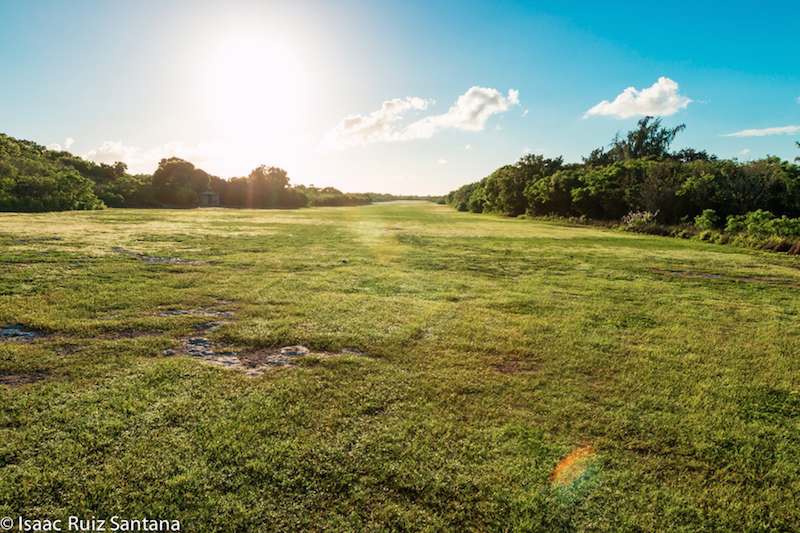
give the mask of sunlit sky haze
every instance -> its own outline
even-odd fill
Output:
[[[686,123],[677,145],[706,149],[721,156],[749,159],[771,154],[793,159],[800,126],[800,9],[792,2],[696,2],[599,4],[586,2],[201,2],[7,1],[0,3],[0,132],[68,150],[99,162],[125,161],[133,172],[152,172],[160,158],[176,154],[221,177],[242,176],[261,163],[286,167],[294,183],[332,185],[348,191],[438,194],[478,178],[530,151],[575,161],[649,113],[662,117],[667,125]]]

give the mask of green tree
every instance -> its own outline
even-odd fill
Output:
[[[630,131],[623,137],[617,134],[609,146],[608,150],[601,148],[593,150],[588,157],[584,158],[584,163],[591,166],[602,166],[621,161],[643,158],[663,159],[671,156],[669,149],[677,134],[685,129],[685,124],[681,124],[673,128],[664,127],[660,118],[646,116],[638,121],[636,129]],[[685,159],[699,159],[712,157],[706,153],[690,150],[677,153],[677,157]]]
[[[176,157],[171,157],[161,160],[152,178],[152,183],[156,199],[161,203],[167,206],[180,207],[196,207],[199,203],[199,194],[209,189],[211,179],[210,175],[204,171],[195,167],[192,163]]]

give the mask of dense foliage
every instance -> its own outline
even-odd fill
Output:
[[[334,187],[292,186],[287,172],[280,168],[261,165],[246,176],[226,179],[211,175],[187,161],[174,157],[162,159],[152,176],[144,174],[134,175],[128,173],[126,165],[120,162],[110,165],[91,162],[64,151],[54,151],[30,141],[18,140],[0,133],[0,211],[42,211],[96,209],[104,207],[163,207],[192,208],[201,204],[201,196],[208,192],[216,192],[220,206],[246,208],[295,208],[309,206],[335,206],[358,205],[401,198],[388,195],[369,193],[344,193]]]
[[[40,211],[74,209],[94,209],[103,205],[93,191],[94,183],[71,165],[65,153],[46,150],[40,146],[28,141],[18,141],[0,133],[0,210],[11,211]]]
[[[800,166],[773,156],[753,161],[721,160],[703,151],[687,149],[672,153],[669,147],[684,125],[669,129],[662,126],[660,120],[647,117],[639,121],[638,127],[623,137],[618,135],[607,148],[597,148],[579,164],[566,164],[561,157],[552,159],[539,155],[526,154],[517,163],[501,167],[479,182],[468,184],[448,194],[447,203],[462,211],[491,212],[512,216],[524,214],[621,221],[627,216],[641,227],[643,218],[635,215],[647,213],[647,227],[688,224],[698,219],[702,228],[724,230],[728,222],[755,212],[767,213],[777,221],[800,217]]]
[[[361,205],[368,204],[372,202],[368,194],[364,193],[344,193],[336,188],[330,187],[319,188],[313,186],[305,186],[301,185],[296,188],[305,195],[310,206],[330,206]]]

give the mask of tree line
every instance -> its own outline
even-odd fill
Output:
[[[199,206],[203,193],[214,192],[222,207],[251,208],[296,208],[310,206],[341,206],[369,204],[374,201],[408,198],[376,193],[345,193],[333,187],[293,186],[286,170],[277,167],[262,165],[252,170],[247,176],[224,179],[210,174],[188,161],[174,157],[162,159],[153,174],[129,174],[125,163],[99,164],[83,159],[68,152],[50,150],[32,141],[16,139],[0,133],[0,211],[49,211],[95,209],[107,207],[164,208],[191,208]]]
[[[446,202],[460,211],[489,212],[512,216],[518,215],[573,217],[589,220],[618,221],[634,230],[670,233],[678,226],[683,231],[693,229],[729,233],[742,230],[737,222],[746,219],[752,213],[751,219],[791,220],[800,217],[800,165],[774,157],[744,162],[734,159],[720,159],[706,152],[693,149],[670,151],[674,138],[686,127],[665,128],[659,119],[646,117],[639,121],[636,128],[624,135],[617,135],[608,146],[595,149],[579,163],[565,163],[562,157],[548,158],[541,155],[526,154],[513,164],[502,166],[478,182],[468,184],[446,195]],[[782,227],[800,227],[792,222],[784,222]]]

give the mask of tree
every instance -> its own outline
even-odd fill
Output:
[[[617,161],[650,157],[660,159],[669,157],[669,148],[679,132],[685,129],[685,123],[670,129],[662,126],[661,119],[647,116],[637,122],[637,129],[629,131],[624,139],[617,135],[611,145],[611,151]]]
[[[160,160],[159,165],[152,178],[152,184],[158,201],[168,206],[181,207],[196,207],[199,203],[199,194],[209,189],[211,176],[204,171],[195,167],[192,163],[176,157],[171,157]]]
[[[480,203],[488,210],[497,212],[512,216],[517,216],[524,213],[528,210],[528,202],[525,191],[537,181],[554,173],[562,167],[564,160],[560,157],[553,159],[547,158],[541,155],[525,154],[513,165],[507,165],[498,169],[485,179],[483,185],[483,193]],[[478,205],[474,201],[472,205]]]
[[[678,161],[685,163],[696,161],[717,161],[717,156],[709,154],[704,150],[700,151],[690,148],[686,148],[672,154],[670,157]]]
[[[247,177],[232,178],[227,184],[225,196],[225,205],[253,208],[295,208],[307,205],[308,199],[302,191],[290,187],[290,180],[286,171],[278,167],[261,165],[253,170]]]
[[[691,160],[712,158],[705,152],[698,152],[694,150],[684,150],[675,154],[670,154],[669,149],[677,134],[685,129],[685,124],[681,124],[673,128],[662,127],[661,119],[647,116],[638,121],[636,129],[629,131],[623,138],[618,133],[609,146],[608,152],[602,148],[598,148],[592,151],[588,157],[584,158],[584,163],[590,166],[603,166],[616,162],[634,159],[644,158],[663,159],[673,157],[686,161]]]
[[[20,140],[0,134],[0,211],[51,211],[85,209],[98,209],[105,206],[93,192],[94,183],[79,171],[59,159],[61,153],[48,150],[44,147],[30,141]]]
[[[571,191],[580,185],[583,170],[576,168],[563,169],[530,184],[525,190],[525,195],[528,202],[528,210],[535,215],[544,215],[553,214],[561,216],[569,216],[574,214]]]

